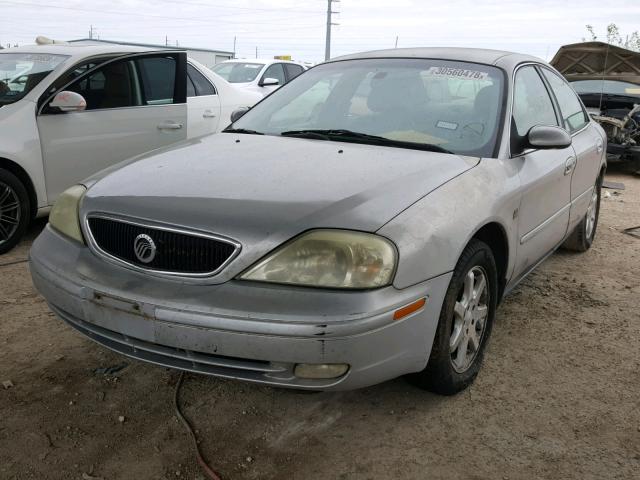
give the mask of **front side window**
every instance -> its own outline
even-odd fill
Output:
[[[561,78],[554,73],[543,67],[543,73],[549,83],[558,103],[563,120],[565,128],[571,132],[577,131],[586,125],[589,121],[587,116],[577,95],[571,87]]]
[[[86,110],[90,110],[139,106],[143,104],[140,88],[137,79],[137,74],[134,60],[123,60],[110,63],[81,78],[64,89],[75,92],[83,96],[87,103]]]
[[[246,83],[254,81],[258,76],[265,64],[255,63],[224,62],[216,65],[212,69],[212,71],[230,83]]]
[[[546,88],[541,78],[536,70],[534,66],[526,66],[519,69],[516,73],[513,110],[513,119],[518,137],[524,138],[532,127],[538,125],[557,126],[558,124],[552,101]]]
[[[288,135],[303,131],[319,131],[325,134],[314,137],[320,140],[353,141],[359,143],[387,144],[396,147],[433,149],[477,156],[493,156],[500,128],[500,113],[503,105],[504,71],[489,65],[430,59],[367,59],[333,62],[320,65],[306,72],[296,80],[277,90],[233,124],[233,128],[241,128],[271,135]]]
[[[69,57],[65,55],[57,55],[33,53],[0,53],[0,106],[16,102],[25,96],[34,88],[50,73],[60,64]]]
[[[263,81],[269,78],[277,79],[280,85],[284,85],[286,82],[285,74],[284,70],[283,65],[278,63],[279,64],[273,64],[267,68],[265,72],[262,77]]]

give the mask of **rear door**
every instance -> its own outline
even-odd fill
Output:
[[[186,54],[182,52],[164,52],[158,53],[128,55],[117,58],[90,69],[67,85],[58,89],[73,91],[82,95],[87,102],[86,111],[63,113],[49,106],[53,94],[40,107],[37,119],[43,157],[48,203],[52,204],[61,192],[70,186],[107,167],[138,154],[186,139],[187,131],[186,78]]]
[[[215,87],[194,65],[187,64],[187,94],[188,116],[188,138],[193,138],[215,133],[220,125],[221,107],[219,95]]]
[[[566,166],[574,160],[574,153],[572,148],[545,150],[522,149],[522,141],[531,127],[538,125],[559,125],[559,119],[551,96],[535,65],[526,65],[516,70],[513,100],[513,117],[511,130],[513,161],[518,167],[523,192],[518,213],[519,242],[514,273],[516,277],[524,273],[550,252],[564,239],[567,229],[570,211],[570,201],[571,177]]]
[[[603,140],[596,128],[590,121],[577,95],[565,80],[547,68],[540,68],[549,84],[558,104],[564,128],[572,135],[572,144],[575,154],[576,162],[573,168],[571,184],[571,211],[569,229],[573,228],[584,216],[587,210],[596,178],[599,172],[604,145]]]

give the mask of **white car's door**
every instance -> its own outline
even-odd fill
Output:
[[[197,67],[189,63],[187,66],[187,94],[188,116],[188,128],[187,130],[188,138],[195,138],[214,133],[219,130],[221,115],[221,105],[219,93],[214,86]]]
[[[135,155],[183,140],[187,134],[186,77],[186,54],[182,52],[158,53],[128,55],[102,64],[90,70],[59,90],[78,92],[88,103],[85,111],[69,113],[64,113],[50,106],[52,95],[40,108],[37,121],[42,150],[48,203],[52,204],[61,192],[70,186],[103,169]]]

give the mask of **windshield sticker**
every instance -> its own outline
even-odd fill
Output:
[[[436,125],[439,128],[447,129],[451,130],[455,130],[458,128],[458,124],[456,123],[444,121],[438,121]]]
[[[457,68],[449,67],[430,67],[426,73],[433,76],[479,80],[484,80],[488,78],[488,74],[489,73],[475,70]]]

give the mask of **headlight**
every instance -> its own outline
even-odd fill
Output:
[[[59,232],[81,243],[85,242],[81,231],[79,219],[79,204],[86,191],[85,187],[81,185],[75,185],[65,191],[59,196],[50,213],[49,222],[52,227]]]
[[[391,282],[396,262],[396,250],[394,245],[384,238],[373,234],[349,231],[331,230],[315,230],[304,234],[277,249],[266,258],[241,275],[241,279],[267,282],[329,288],[366,289],[384,286]]]

